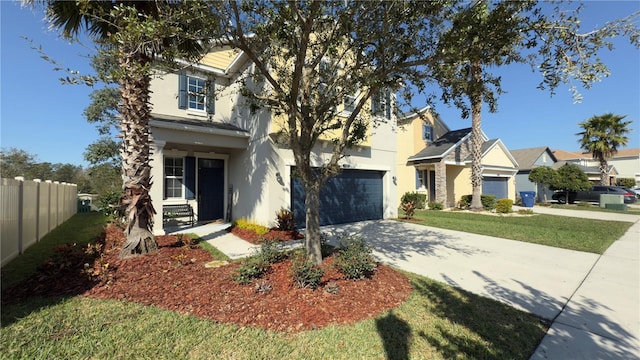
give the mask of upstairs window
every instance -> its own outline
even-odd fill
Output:
[[[188,109],[191,109],[204,111],[205,107],[205,101],[206,97],[205,88],[205,80],[192,77],[188,77]]]
[[[184,163],[184,159],[181,157],[165,157],[164,162],[164,198],[183,198],[183,185]]]
[[[386,117],[387,119],[391,119],[391,95],[389,91],[380,91],[382,92],[374,93],[371,97],[371,109],[373,114],[376,115]]]
[[[343,101],[344,109],[344,111],[352,112],[355,110],[356,102],[357,97],[354,95],[346,95]]]
[[[424,124],[422,127],[422,139],[427,142],[432,142],[433,140],[433,126],[432,126],[428,124]]]
[[[179,77],[179,87],[178,98],[179,108],[202,112],[206,111],[207,114],[215,114],[215,93],[214,95],[215,84],[213,81],[191,76],[180,74]]]

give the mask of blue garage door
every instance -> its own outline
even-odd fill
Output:
[[[341,174],[328,180],[321,189],[320,196],[320,225],[328,225],[378,219],[383,219],[383,185],[382,178],[385,172],[360,170],[344,170]],[[296,227],[305,227],[305,207],[304,203],[305,195],[304,187],[299,179],[292,177],[292,208],[296,221]]]
[[[498,199],[507,198],[507,178],[501,177],[484,177],[483,180],[482,190],[482,194],[487,195],[494,195]]]

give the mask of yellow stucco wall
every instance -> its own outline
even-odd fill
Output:
[[[451,166],[447,166],[447,207],[454,207],[456,205],[463,195],[468,195],[472,193],[471,176],[471,167]]]
[[[436,122],[430,113],[424,112],[424,120],[417,116],[398,124],[397,170],[398,176],[397,182],[399,199],[398,202],[404,193],[416,191],[415,167],[411,165],[407,166],[407,159],[425,148],[429,144],[422,139],[422,126],[426,120],[434,127],[434,140],[446,133],[448,129]]]
[[[513,162],[509,159],[507,155],[500,146],[495,146],[483,157],[482,162],[483,165],[491,165],[496,166],[507,167],[511,168],[514,166]]]

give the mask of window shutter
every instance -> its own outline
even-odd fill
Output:
[[[195,171],[196,171],[195,164],[195,157],[189,157],[189,156],[185,158],[184,176],[185,194],[185,199],[190,200],[195,199],[195,180],[196,176]]]
[[[387,90],[385,93],[385,102],[386,106],[385,107],[386,113],[386,117],[387,119],[391,119],[391,95],[390,91]]]
[[[378,93],[374,93],[371,97],[371,110],[373,114],[376,114],[379,110],[380,105],[379,100],[379,95]]]
[[[215,80],[208,80],[206,83],[206,110],[208,114],[215,114]]]
[[[179,74],[179,78],[178,101],[178,105],[179,109],[186,109],[187,107],[187,77],[184,73],[180,73],[182,74]]]
[[[415,172],[415,188],[418,189],[420,188],[420,181],[419,170],[416,169]]]

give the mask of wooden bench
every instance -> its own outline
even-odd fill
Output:
[[[172,218],[182,218],[189,217],[188,224],[192,226],[195,222],[193,208],[188,204],[167,204],[163,206],[163,216],[165,219]]]

